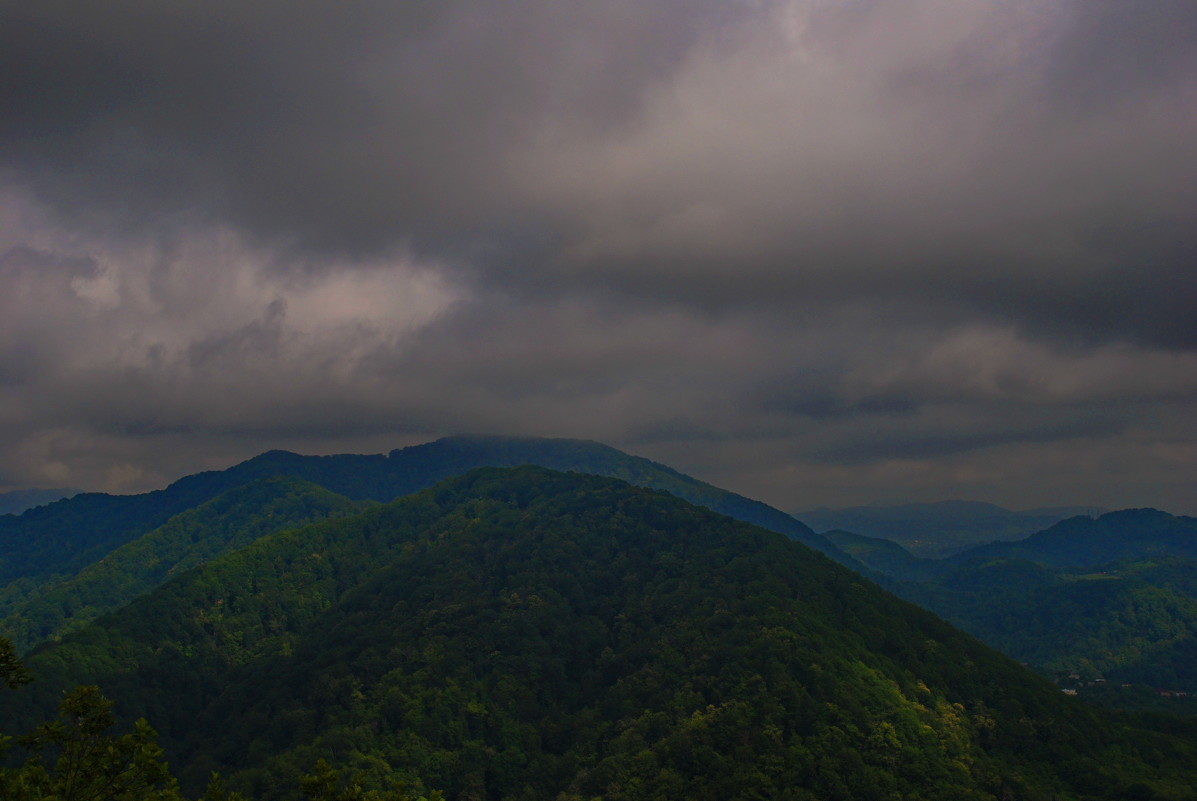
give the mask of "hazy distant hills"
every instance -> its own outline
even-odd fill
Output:
[[[979,559],[1000,558],[1022,558],[1053,567],[1096,567],[1124,558],[1162,557],[1175,556],[1197,559],[1197,518],[1173,515],[1154,509],[1129,509],[1105,514],[1095,519],[1080,517],[1069,518],[1017,542],[995,542],[967,550],[950,558],[955,563]]]
[[[78,494],[79,490],[67,488],[54,488],[52,489],[18,490],[0,493],[0,515],[9,514],[19,514],[31,508],[49,503]]]
[[[935,559],[916,556],[899,544],[888,539],[868,536],[842,530],[830,530],[823,534],[838,547],[868,568],[886,577],[903,581],[919,580],[936,576],[948,569],[947,563]]]
[[[822,507],[793,512],[795,516],[817,531],[842,530],[896,542],[914,555],[938,558],[973,546],[999,540],[1021,539],[1067,518],[1080,515],[1091,516],[1107,511],[1090,507],[1056,507],[1014,512],[989,503],[952,500],[934,503],[919,503],[884,507],[868,506],[837,509]]]
[[[1158,557],[1197,558],[1197,518],[1172,515],[1155,509],[1129,509],[1104,514],[1095,518],[1081,516],[1069,518],[1019,540],[987,542],[940,558],[917,556],[893,539],[866,535],[855,531],[833,530],[824,534],[830,541],[868,567],[890,577],[902,579],[923,578],[947,573],[958,566],[982,560],[1019,559],[1050,567],[1093,569],[1119,560]]]
[[[524,468],[476,470],[400,499],[311,525],[275,531],[179,573],[125,607],[32,652],[27,661],[39,681],[10,694],[9,716],[29,720],[75,682],[97,682],[127,716],[145,715],[161,733],[171,764],[194,792],[214,768],[256,799],[294,798],[294,779],[319,757],[365,770],[365,778],[404,775],[418,786],[443,787],[450,799],[795,799],[1189,798],[1197,780],[1197,740],[1184,731],[1154,732],[1103,716],[959,631],[790,539],[658,492],[604,477]],[[296,511],[312,487],[292,480],[245,489],[268,506]],[[196,509],[205,519],[233,530],[254,505],[227,498],[228,509]],[[175,545],[201,529],[179,522]],[[328,508],[351,512],[330,496]]]
[[[829,532],[827,536],[866,565],[894,580],[887,584],[892,590],[930,609],[1015,658],[1055,675],[1076,674],[1089,681],[1101,678],[1110,683],[1132,682],[1165,691],[1197,694],[1197,519],[1149,509],[1110,512],[1097,518],[1072,517],[1019,541],[989,543],[940,560],[917,558],[893,542],[842,532]]]
[[[12,638],[21,649],[117,608],[164,580],[170,571],[241,546],[261,534],[335,514],[319,504],[260,518],[257,506],[229,513],[242,529],[234,531],[224,522],[224,533],[210,541],[204,532],[204,547],[185,553],[172,544],[180,527],[195,529],[194,523],[178,515],[209,517],[215,512],[198,508],[260,480],[284,477],[306,482],[348,502],[386,502],[481,466],[513,466],[525,464],[617,477],[640,486],[664,490],[715,511],[777,531],[857,568],[864,569],[825,538],[788,515],[759,502],[722,490],[661,465],[598,443],[579,440],[494,437],[454,437],[381,455],[304,456],[282,451],[271,451],[225,470],[200,473],[179,480],[162,490],[129,497],[87,493],[31,510],[18,517],[0,517],[0,635]],[[224,499],[221,509],[242,503],[236,497]]]

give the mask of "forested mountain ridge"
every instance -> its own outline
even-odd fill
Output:
[[[891,542],[836,532],[827,535],[859,560],[893,579],[882,583],[900,595],[938,613],[996,648],[1052,676],[1079,676],[1083,685],[1133,683],[1174,697],[1176,693],[1197,694],[1197,519],[1171,515],[1151,508],[1111,512],[1096,518],[1075,516],[1019,541],[989,543],[942,560],[918,559]],[[1102,702],[1141,704],[1152,696],[1136,691],[1126,693],[1102,692]],[[1161,708],[1190,709],[1174,702]]]
[[[161,732],[173,765],[194,788],[216,767],[230,783],[264,799],[291,797],[295,777],[321,756],[377,775],[402,773],[463,799],[866,799],[1126,798],[1132,793],[1191,799],[1197,762],[1192,740],[1129,729],[1063,696],[1050,685],[923,611],[897,599],[798,543],[662,494],[611,479],[528,468],[479,470],[356,516],[271,534],[172,579],[119,612],[36,650],[27,661],[40,681],[14,694],[13,714],[31,714],[75,681],[98,682],[128,716],[145,715]]]
[[[9,637],[20,652],[41,641],[78,628],[100,615],[119,608],[166,581],[170,576],[249,543],[267,533],[359,511],[364,505],[300,479],[276,477],[254,480],[173,517],[163,525],[119,547],[74,575],[55,584],[46,583],[25,594],[21,585],[7,587],[0,594],[0,636]]]
[[[1082,516],[1070,518],[1021,540],[1010,542],[993,542],[964,551],[945,560],[950,564],[959,564],[977,559],[1000,558],[1020,558],[1050,567],[1071,568],[1098,567],[1122,559],[1130,558],[1178,556],[1197,559],[1197,518],[1173,515],[1154,509],[1127,509],[1104,514],[1095,519]]]
[[[884,578],[906,581],[915,581],[933,577],[942,573],[947,569],[941,560],[915,556],[896,542],[884,538],[867,536],[844,530],[831,530],[823,534],[839,548],[872,571],[879,575],[884,587],[888,585]]]
[[[939,559],[969,548],[995,541],[1008,541],[1022,539],[1071,517],[1109,511],[1087,507],[1062,507],[1012,511],[993,504],[969,501],[950,500],[931,503],[916,503],[893,506],[868,506],[833,509],[824,507],[795,511],[794,515],[818,531],[845,530],[856,534],[896,542],[916,556]]]
[[[270,451],[222,471],[209,471],[185,477],[160,490],[130,497],[86,493],[25,512],[19,516],[0,516],[0,618],[11,613],[17,604],[67,580],[118,548],[166,524],[173,517],[255,480],[283,476],[305,480],[353,500],[386,502],[477,467],[536,464],[553,469],[609,475],[643,486],[661,489],[720,512],[783,533],[859,570],[865,569],[813,530],[779,510],[691,478],[673,469],[592,441],[478,436],[448,438],[379,455],[304,456],[283,451]]]
[[[1096,518],[1074,516],[1016,541],[991,541],[939,559],[916,556],[897,542],[889,538],[866,536],[854,531],[831,531],[829,538],[847,548],[868,568],[893,577],[909,572],[927,575],[944,575],[968,564],[999,559],[1018,559],[1050,568],[1091,570],[1123,560],[1177,557],[1197,560],[1197,518],[1173,515],[1154,509],[1127,509],[1104,514]]]
[[[351,498],[386,502],[479,467],[511,467],[529,464],[559,470],[614,477],[638,486],[667,491],[685,500],[786,535],[841,560],[844,556],[837,548],[799,520],[765,504],[695,479],[668,466],[589,440],[490,436],[456,436],[392,451],[387,455],[302,456],[284,451],[271,451],[221,472],[191,475],[173,484],[194,493],[201,488],[240,482],[249,476],[286,475],[299,477]]]
[[[995,559],[971,562],[939,578],[906,588],[905,596],[933,610],[1002,651],[1049,674],[1060,676],[1075,673],[1087,681],[1129,682],[1175,692],[1197,693],[1197,568],[1192,560],[1139,561],[1107,566],[1111,570],[1092,573],[1052,569],[1025,560]]]

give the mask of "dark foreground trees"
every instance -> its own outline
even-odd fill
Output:
[[[0,765],[4,764],[14,745],[26,754],[24,762],[0,767],[0,800],[9,801],[180,801],[177,786],[164,761],[153,730],[145,720],[134,723],[133,731],[119,736],[109,732],[113,725],[112,702],[104,698],[96,686],[80,686],[65,694],[59,706],[57,718],[39,725],[32,731],[20,737],[0,734]],[[8,639],[0,638],[0,685],[12,690],[32,680]]]
[[[104,698],[96,686],[81,686],[65,695],[60,705],[58,718],[40,725],[32,732],[17,741],[30,755],[20,767],[3,769],[0,779],[4,799],[54,799],[58,801],[175,801],[179,798],[175,781],[162,758],[153,729],[143,720],[137,721],[132,732],[117,736],[109,732],[113,725],[112,702]]]
[[[30,733],[17,737],[0,733],[0,801],[184,801],[165,761],[154,730],[143,718],[134,723],[132,732],[119,735],[111,732],[114,725],[113,704],[94,686],[80,686],[65,694],[59,706],[57,718],[39,725]],[[437,791],[427,798],[411,796],[402,785],[384,791],[364,789],[356,776],[339,771],[320,759],[310,773],[297,779],[303,797],[312,801],[444,801]],[[21,663],[10,641],[0,637],[0,686],[12,689],[29,682],[32,678]],[[225,791],[219,776],[214,774],[200,801],[246,801],[241,795]],[[14,745],[26,755],[23,762],[5,767],[5,761]]]

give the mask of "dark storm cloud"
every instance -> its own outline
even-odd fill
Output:
[[[855,301],[951,316],[956,308],[1058,334],[1190,348],[1197,337],[1194,308],[1177,292],[1197,254],[1197,190],[1181,165],[1194,161],[1195,13],[1190,3],[982,3],[951,9],[940,3],[613,3],[386,3],[359,0],[344,5],[120,2],[78,9],[57,2],[11,6],[0,42],[7,167],[61,211],[161,227],[164,209],[223,221],[253,235],[362,256],[405,245],[481,270],[481,278],[535,289],[617,290],[710,306],[767,301],[797,306]]]
[[[808,449],[809,458],[834,464],[855,464],[897,459],[916,461],[973,452],[987,448],[1034,443],[1055,443],[1081,438],[1108,437],[1121,433],[1127,425],[1124,416],[1105,409],[1048,408],[1044,409],[981,408],[966,416],[944,415],[942,409],[932,409],[931,413],[921,418],[908,418],[902,426],[857,425],[851,433],[842,433],[835,441]]]
[[[1152,44],[1170,52],[1153,74],[1114,83],[1081,114],[1064,103],[1068,78],[1051,72],[1057,61],[1081,77],[1135,63],[1142,40],[1108,42],[1108,52],[1086,51],[1076,42],[1090,15],[1107,14],[1106,4],[1065,4],[1057,17],[1036,5],[857,4],[812,12],[789,42],[767,29],[745,36],[751,44],[696,55],[638,131],[614,143],[595,140],[596,153],[580,153],[571,164],[580,225],[565,252],[565,268],[595,281],[709,304],[783,302],[802,312],[831,303],[857,303],[900,309],[953,322],[958,314],[1029,326],[1042,334],[1187,347],[1194,343],[1192,293],[1176,293],[1193,264],[1196,196],[1189,168],[1195,158],[1193,40],[1170,35]],[[746,64],[738,59],[746,47],[759,55]]]
[[[882,494],[1028,487],[1033,466],[1058,477],[1035,487],[1158,483],[1172,499],[1197,470],[1190,420],[1197,400],[1197,294],[1190,290],[1197,253],[1197,9],[1189,2],[854,0],[585,2],[212,2],[0,3],[0,424],[0,466],[11,482],[139,488],[266,448],[378,450],[460,430],[590,437],[640,446],[787,506],[786,488]],[[1059,447],[1087,479],[1069,478],[1050,448]]]
[[[54,204],[76,213],[114,195],[133,220],[161,214],[160,204],[187,210],[195,204],[252,231],[355,252],[390,246],[394,237],[436,238],[466,225],[487,226],[506,200],[503,154],[529,138],[554,136],[573,127],[612,126],[636,111],[641,83],[666,70],[705,24],[730,15],[717,3],[687,3],[682,16],[668,3],[609,2],[600,10],[587,4],[444,2],[397,3],[357,0],[345,3],[126,2],[80,7],[68,3],[9,4],[0,40],[0,65],[6,109],[4,141],[10,167],[39,172],[33,180]]]

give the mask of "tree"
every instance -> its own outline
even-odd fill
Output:
[[[0,734],[0,801],[184,801],[156,743],[156,733],[143,718],[136,721],[132,732],[118,736],[108,733],[114,723],[113,702],[104,697],[97,686],[85,685],[66,693],[59,706],[58,717],[16,741],[31,754],[20,767],[2,767],[12,737]],[[440,791],[416,798],[401,783],[386,791],[364,790],[357,776],[343,775],[320,759],[311,774],[301,777],[300,784],[304,796],[312,801],[444,801]],[[0,638],[0,685],[13,689],[32,680],[8,639]],[[219,775],[214,773],[200,801],[246,801],[238,793],[225,791]]]
[[[31,681],[31,677],[17,656],[12,642],[5,638],[0,638],[0,683],[10,689],[15,689],[16,687]]]
[[[131,733],[116,737],[107,732],[113,724],[112,702],[104,698],[96,686],[80,686],[65,695],[60,705],[58,719],[40,725],[31,733],[17,739],[17,743],[32,753],[20,767],[0,768],[0,798],[27,801],[179,801],[175,780],[170,774],[156,741],[156,734],[145,720],[137,720]],[[31,678],[8,639],[0,637],[0,684],[10,689],[29,682]],[[13,737],[0,734],[0,760],[6,755]]]
[[[386,791],[364,790],[357,776],[344,776],[323,760],[318,760],[311,773],[304,775],[300,780],[300,786],[304,797],[310,801],[443,801],[443,795],[438,791],[433,791],[429,797],[411,795],[401,783]]]
[[[6,797],[30,800],[49,799],[56,801],[180,801],[176,783],[162,757],[163,752],[156,742],[156,733],[143,718],[137,721],[132,732],[117,737],[107,732],[113,726],[112,702],[102,696],[96,686],[81,686],[63,696],[57,719],[40,725],[19,742],[33,753],[23,765],[4,774]]]

